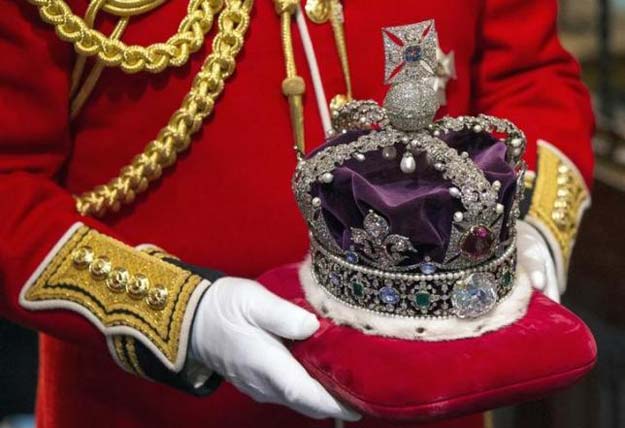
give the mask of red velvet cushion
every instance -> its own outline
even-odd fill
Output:
[[[564,307],[552,301],[535,290],[525,317],[508,327],[476,338],[439,342],[410,341],[368,335],[346,326],[338,326],[328,319],[321,318],[321,328],[311,339],[290,344],[292,352],[308,371],[332,393],[364,414],[395,421],[424,421],[457,416],[537,398],[570,385],[579,379],[593,367],[596,357],[596,345],[590,330],[579,318]],[[263,274],[258,280],[276,294],[310,310],[299,284],[297,265],[289,265]]]

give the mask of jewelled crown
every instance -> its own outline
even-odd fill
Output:
[[[523,191],[525,137],[522,132],[507,120],[487,116],[447,118],[432,122],[438,107],[438,97],[429,80],[435,74],[438,42],[433,20],[413,25],[383,29],[386,58],[386,82],[391,86],[382,108],[373,101],[352,101],[333,113],[334,132],[323,145],[298,164],[292,186],[300,208],[309,226],[311,241],[312,273],[316,283],[332,296],[347,305],[384,314],[407,317],[477,317],[489,312],[513,288],[516,262],[515,224]]]

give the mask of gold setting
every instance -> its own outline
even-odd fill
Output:
[[[177,364],[183,320],[192,295],[202,278],[158,258],[136,250],[83,225],[77,229],[25,292],[25,302],[50,302],[48,308],[65,307],[63,302],[55,306],[54,302],[62,301],[79,305],[93,315],[105,327],[126,326],[136,331],[155,346],[168,362]],[[92,254],[94,258],[87,269],[84,263]],[[122,292],[121,286],[125,283],[127,292]],[[149,283],[162,284],[150,288]]]

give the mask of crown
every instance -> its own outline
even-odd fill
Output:
[[[510,293],[514,283],[516,258],[515,225],[523,192],[525,136],[509,121],[489,116],[445,118],[432,122],[438,106],[437,93],[428,82],[436,67],[437,40],[433,20],[413,25],[383,29],[386,58],[386,82],[391,85],[382,107],[373,101],[352,101],[333,113],[334,132],[323,145],[298,163],[293,180],[293,190],[310,232],[313,278],[318,286],[346,305],[392,316],[424,318],[460,317],[471,318],[486,314]]]

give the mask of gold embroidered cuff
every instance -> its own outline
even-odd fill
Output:
[[[528,183],[533,187],[532,197],[526,221],[532,224],[540,230],[549,242],[555,257],[561,289],[563,291],[566,281],[566,274],[577,233],[584,212],[590,205],[590,193],[579,170],[565,155],[552,145],[543,141],[538,141],[538,156],[537,173],[532,183]]]
[[[151,255],[128,246],[81,224],[75,224],[64,236],[42,263],[23,288],[19,301],[25,308],[33,310],[56,309],[68,309],[81,313],[96,325],[105,335],[116,360],[123,367],[141,375],[141,369],[132,357],[135,339],[141,342],[170,370],[177,372],[181,370],[186,357],[189,332],[195,308],[202,294],[211,285],[209,281]]]

